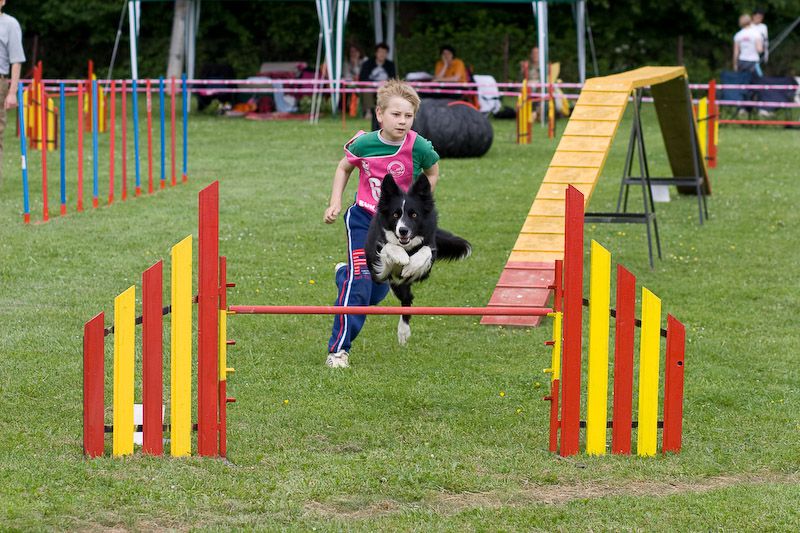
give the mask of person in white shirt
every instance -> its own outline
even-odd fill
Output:
[[[740,31],[735,34],[734,39],[733,62],[734,66],[734,70],[742,72],[752,72],[759,76],[762,75],[759,65],[760,61],[760,55],[763,51],[763,40],[760,32],[753,26],[751,17],[747,14],[742,14],[739,19]]]
[[[758,76],[762,75],[759,64],[760,60],[760,54],[763,50],[763,41],[760,32],[753,26],[751,17],[747,14],[743,14],[739,18],[740,31],[735,34],[734,39],[733,60],[734,70],[741,72],[747,72]],[[740,107],[738,110],[738,116],[745,117],[748,113],[748,108]]]
[[[3,141],[7,119],[7,112],[17,106],[17,88],[21,70],[21,64],[25,62],[25,57],[22,42],[22,34],[19,22],[13,17],[2,11],[7,0],[0,0],[0,171],[2,167]],[[2,178],[0,173],[0,183]]]
[[[758,30],[762,37],[763,47],[763,51],[761,55],[761,63],[765,65],[768,61],[769,46],[768,45],[769,41],[768,36],[768,26],[763,22],[765,13],[763,8],[756,8],[752,15],[752,22],[754,27]]]

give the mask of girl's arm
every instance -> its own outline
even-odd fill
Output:
[[[438,162],[426,169],[423,169],[424,174],[427,176],[429,181],[431,185],[431,190],[434,190],[439,178],[439,167]]]
[[[346,158],[342,158],[338,165],[334,175],[331,195],[329,205],[324,214],[324,222],[328,224],[332,224],[340,213],[342,204],[342,196],[350,176],[355,167],[348,162]]]
[[[738,42],[734,41],[733,56],[733,70],[736,71],[738,70],[738,66],[737,62],[739,51],[739,46]]]

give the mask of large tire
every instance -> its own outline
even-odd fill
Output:
[[[493,128],[488,118],[483,114],[470,105],[458,101],[435,99],[426,99],[422,101],[414,123],[413,129],[421,135],[431,141],[435,149],[441,157],[465,158],[482,156],[490,149],[493,139]]]

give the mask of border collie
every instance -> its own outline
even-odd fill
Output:
[[[366,245],[366,255],[369,269],[374,280],[381,282],[387,281],[403,307],[411,306],[413,299],[411,284],[425,280],[428,276],[436,259],[453,260],[467,258],[471,253],[470,242],[437,227],[437,214],[429,180],[424,174],[420,175],[406,193],[401,190],[391,175],[387,174],[382,182],[381,191],[376,213],[369,227]],[[411,315],[402,315],[398,324],[398,342],[404,346],[412,333],[409,324]]]

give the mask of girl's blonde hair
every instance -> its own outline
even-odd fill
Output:
[[[390,79],[383,84],[378,90],[377,95],[377,107],[384,109],[388,106],[390,99],[394,97],[400,97],[407,101],[412,105],[415,115],[418,110],[420,105],[420,98],[415,89],[406,83],[396,79]]]

